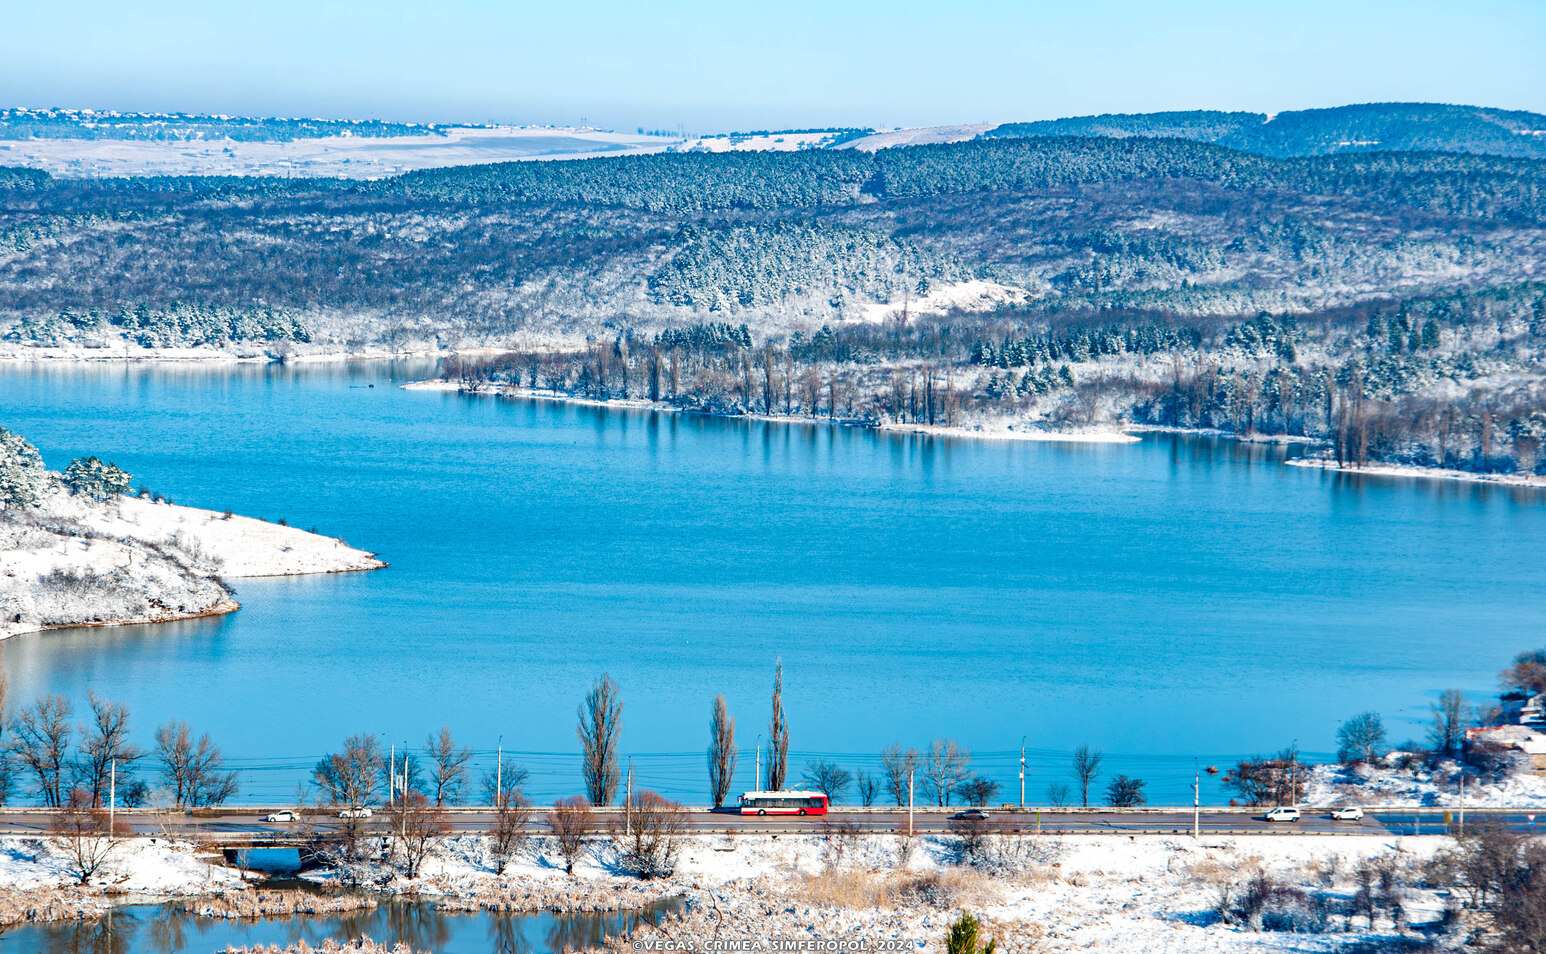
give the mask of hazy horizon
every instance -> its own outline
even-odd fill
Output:
[[[10,11],[0,46],[0,95],[12,106],[461,123],[589,125],[624,130],[686,126],[690,132],[837,126],[885,127],[1023,121],[1095,114],[1207,109],[1274,112],[1372,102],[1438,102],[1546,112],[1546,7],[1521,0],[1500,0],[1468,6],[1376,0],[1353,11],[1329,2],[1243,8],[1216,0],[1194,0],[1160,9],[1127,0],[1109,0],[1070,10],[1045,4],[971,3],[946,10],[922,3],[791,3],[774,10],[720,10],[701,3],[674,2],[642,8],[610,1],[539,10],[475,0],[436,5],[407,0],[378,4],[271,2],[240,8],[212,8],[182,0],[159,0],[132,8],[90,0],[65,11],[44,6]]]

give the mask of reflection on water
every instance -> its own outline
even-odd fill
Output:
[[[390,902],[371,910],[324,916],[304,915],[240,921],[196,917],[180,913],[171,905],[141,905],[122,907],[101,918],[84,921],[18,926],[0,934],[0,950],[41,954],[172,954],[214,951],[235,945],[290,945],[303,941],[315,946],[329,940],[344,942],[364,937],[392,947],[400,942],[413,950],[449,954],[538,954],[595,948],[607,937],[625,936],[643,922],[658,923],[665,914],[681,909],[681,899],[670,899],[637,911],[571,914],[444,913],[422,902]]]

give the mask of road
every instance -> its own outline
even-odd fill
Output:
[[[292,843],[339,829],[340,821],[330,812],[318,812],[302,823],[266,823],[263,815],[278,808],[251,807],[172,813],[149,810],[120,810],[117,818],[135,834],[205,840],[229,846],[279,841]],[[1307,810],[1298,823],[1268,823],[1258,811],[1204,809],[1197,820],[1202,835],[1272,834],[1381,835],[1443,834],[1453,823],[1443,810],[1373,809],[1359,822],[1333,821],[1324,810]],[[1194,815],[1190,809],[1072,810],[989,810],[989,823],[993,830],[1026,834],[1191,834]],[[907,831],[907,811],[834,809],[828,816],[748,816],[693,807],[686,812],[686,828],[693,833],[734,835],[800,833],[823,833],[834,825],[853,825],[870,832]],[[0,809],[0,834],[42,834],[48,830],[51,815],[38,809]],[[1537,826],[1530,810],[1468,810],[1467,825],[1495,822],[1520,830],[1531,831]],[[477,834],[486,831],[492,814],[486,809],[448,809],[447,820],[456,834]],[[913,812],[912,831],[924,834],[950,832],[952,810],[927,809]],[[618,813],[597,811],[596,826],[603,831]],[[546,831],[540,808],[527,826],[534,831]],[[375,830],[387,823],[379,813],[368,824]],[[1546,812],[1541,812],[1540,825],[1546,829]]]

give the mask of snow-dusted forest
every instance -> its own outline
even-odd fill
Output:
[[[1262,123],[1251,114],[1169,114],[999,128],[973,141],[882,149],[674,154],[437,169],[376,181],[202,178],[60,179],[25,170],[0,171],[0,345],[11,357],[237,354],[260,358],[398,350],[459,355],[452,377],[602,399],[645,398],[724,413],[789,414],[881,424],[1103,430],[1138,424],[1323,440],[1336,461],[1381,461],[1500,474],[1535,475],[1546,422],[1540,390],[1546,335],[1546,164],[1534,157],[1533,114],[1441,107],[1351,107]],[[1394,150],[1324,153],[1335,136]]]

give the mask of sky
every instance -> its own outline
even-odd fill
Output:
[[[245,0],[0,0],[0,104],[419,121],[589,124],[617,129],[685,127],[691,132],[837,126],[898,126],[1017,121],[1096,113],[1208,108],[1269,112],[1374,101],[1452,102],[1546,112],[1546,7],[1544,0],[1317,0],[1224,2],[1220,0],[1020,0],[782,0],[772,3],[444,0]]]

